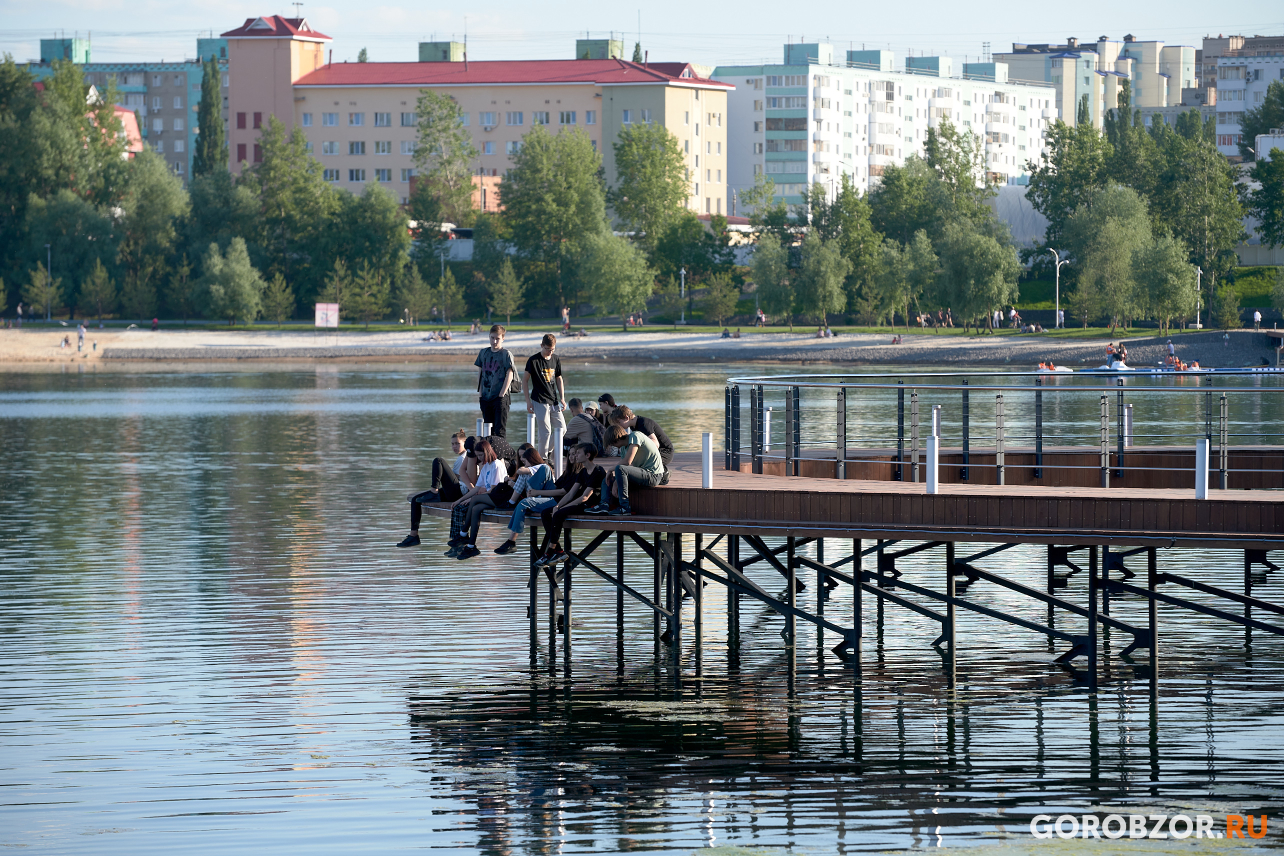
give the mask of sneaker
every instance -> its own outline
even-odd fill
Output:
[[[472,558],[481,554],[481,552],[475,545],[467,544],[460,549],[455,557],[458,560],[466,560]]]
[[[609,513],[609,506],[604,503],[600,503],[592,508],[585,509],[584,513],[594,515],[604,515]]]
[[[507,540],[493,551],[494,553],[500,555],[505,555],[517,551],[517,545],[515,541],[511,540]]]
[[[631,508],[627,505],[621,505],[612,509],[607,513],[611,516],[628,516],[632,514]]]
[[[395,546],[401,548],[417,546],[422,542],[416,533],[411,533]]]
[[[556,547],[536,562],[538,566],[546,568],[565,558],[565,553],[560,547]]]
[[[456,558],[461,550],[463,545],[452,545],[443,555],[448,558]]]

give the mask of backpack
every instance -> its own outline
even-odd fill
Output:
[[[585,414],[580,414],[574,418],[582,418],[590,424],[592,431],[593,443],[597,456],[603,456],[606,450],[605,435],[605,429],[599,421]]]

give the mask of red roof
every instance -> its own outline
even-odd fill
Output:
[[[604,84],[670,84],[708,88],[733,89],[733,85],[696,76],[689,65],[682,63],[652,63],[646,65],[614,59],[602,60],[566,60],[482,61],[464,62],[412,62],[352,63],[330,64],[305,75],[295,82],[295,86],[426,86],[569,83]]]
[[[126,143],[126,156],[131,158],[143,151],[144,147],[139,127],[137,116],[133,110],[115,104],[114,111],[116,116],[122,123],[122,134]]]
[[[312,29],[305,18],[287,18],[277,15],[263,17],[247,18],[241,27],[221,34],[223,38],[232,37],[240,38],[251,37],[276,38],[294,38],[315,41],[330,41],[330,37]]]

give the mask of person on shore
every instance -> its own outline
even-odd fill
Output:
[[[571,515],[584,512],[598,495],[605,477],[605,471],[594,463],[596,455],[595,450],[587,444],[580,444],[572,449],[572,453],[579,462],[572,484],[555,505],[541,509],[540,516],[544,537],[540,549],[541,557],[536,563],[537,567],[553,564],[565,557],[565,552],[559,544],[566,519]]]
[[[16,312],[16,317],[17,327],[21,329],[23,322],[23,307],[21,301],[17,303]]]
[[[475,443],[473,453],[478,463],[478,476],[475,484],[457,500],[452,503],[451,529],[448,549],[445,555],[452,558],[458,558],[468,543],[467,530],[468,510],[473,501],[479,497],[488,496],[491,490],[506,480],[508,470],[488,440],[482,439]],[[474,555],[478,552],[473,544]]]
[[[522,390],[526,403],[526,411],[536,416],[537,432],[536,444],[542,456],[550,457],[553,431],[559,429],[564,432],[566,426],[562,412],[565,408],[565,393],[560,358],[555,352],[556,338],[552,333],[542,336],[540,352],[529,357],[523,373]]]
[[[1260,310],[1255,310],[1253,316],[1254,326],[1254,330],[1256,331],[1260,330],[1260,326],[1262,318]]]
[[[401,548],[416,546],[421,543],[418,532],[422,516],[422,503],[458,500],[476,481],[475,467],[468,465],[469,459],[465,451],[466,434],[462,428],[451,436],[451,448],[456,457],[452,463],[440,457],[434,458],[432,465],[432,482],[429,490],[413,494],[407,497],[411,505],[411,515],[410,534],[395,546]]]
[[[621,461],[607,477],[599,503],[585,512],[589,514],[621,516],[632,514],[630,499],[630,487],[651,488],[660,485],[666,473],[658,445],[652,438],[637,430],[631,430],[616,422],[608,432],[608,445],[621,449]]]
[[[1176,362],[1175,351],[1175,347],[1171,339],[1167,339],[1167,351],[1170,364]]]
[[[1106,355],[1107,365],[1114,362],[1116,358],[1116,350],[1113,342],[1110,342],[1106,347]]]
[[[86,329],[83,322],[78,323],[77,332],[78,336],[77,349],[78,353],[82,352],[86,333]]]
[[[505,328],[497,324],[490,329],[490,346],[480,351],[474,364],[479,370],[478,382],[479,404],[483,421],[492,424],[491,436],[502,438],[506,436],[506,425],[511,404],[510,386],[515,374],[515,365],[511,352],[504,348]]]
[[[737,339],[741,338],[741,328],[738,327],[736,331],[733,333],[732,338]]]
[[[466,560],[479,555],[481,551],[476,545],[482,517],[487,511],[514,507],[527,497],[530,491],[542,491],[553,482],[552,470],[534,447],[527,445],[521,452],[522,466],[486,494],[475,497],[469,504],[463,530],[466,540],[456,555],[457,560]]]
[[[591,415],[585,411],[581,399],[573,398],[568,401],[568,409],[572,415],[567,425],[565,437],[569,445],[587,444],[594,447],[596,454],[601,454],[605,447],[605,428]]]
[[[650,438],[657,446],[661,457],[664,471],[661,484],[667,484],[669,479],[669,470],[674,451],[673,444],[664,431],[652,418],[636,416],[628,406],[623,405],[613,410],[609,418],[612,424],[619,425],[629,430],[635,430]]]
[[[159,319],[155,317],[152,319],[151,330],[152,332],[156,332],[159,327]]]
[[[952,309],[947,307],[945,311],[945,325],[950,328],[954,327],[952,316]]]
[[[721,336],[722,339],[731,339],[731,334],[729,328],[724,327]]]
[[[558,505],[558,501],[574,488],[587,460],[591,462],[593,451],[590,445],[587,454],[582,443],[571,446],[567,454],[567,467],[563,474],[554,481],[547,479],[541,487],[533,488],[528,484],[525,497],[517,501],[508,527],[509,536],[494,552],[500,555],[506,555],[517,550],[517,539],[524,530],[526,517],[535,514],[541,514],[546,510],[554,510]]]
[[[570,314],[568,305],[564,305],[561,310],[562,330],[564,334],[570,331]]]

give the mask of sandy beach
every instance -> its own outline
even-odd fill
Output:
[[[558,351],[566,358],[626,361],[831,363],[842,364],[986,365],[1034,368],[1042,360],[1081,369],[1101,364],[1109,337],[1069,340],[1037,335],[983,336],[907,334],[901,344],[892,344],[892,334],[845,334],[825,340],[806,333],[773,332],[745,334],[741,339],[722,339],[718,335],[655,329],[647,332],[592,331],[586,338],[559,337]],[[166,329],[88,330],[83,352],[77,352],[75,327],[0,330],[0,363],[13,367],[23,364],[161,362],[333,360],[469,362],[487,342],[486,335],[457,334],[451,342],[424,342],[425,330],[341,334],[305,331],[245,330],[231,331]],[[1182,358],[1209,367],[1255,366],[1276,361],[1270,339],[1263,333],[1234,331],[1226,345],[1219,330],[1178,336],[1174,341]],[[1166,339],[1155,337],[1128,340],[1129,362],[1134,365],[1153,365],[1164,359]],[[516,331],[506,339],[506,347],[522,357],[538,350],[540,332]],[[59,347],[65,335],[70,337],[71,348]]]

